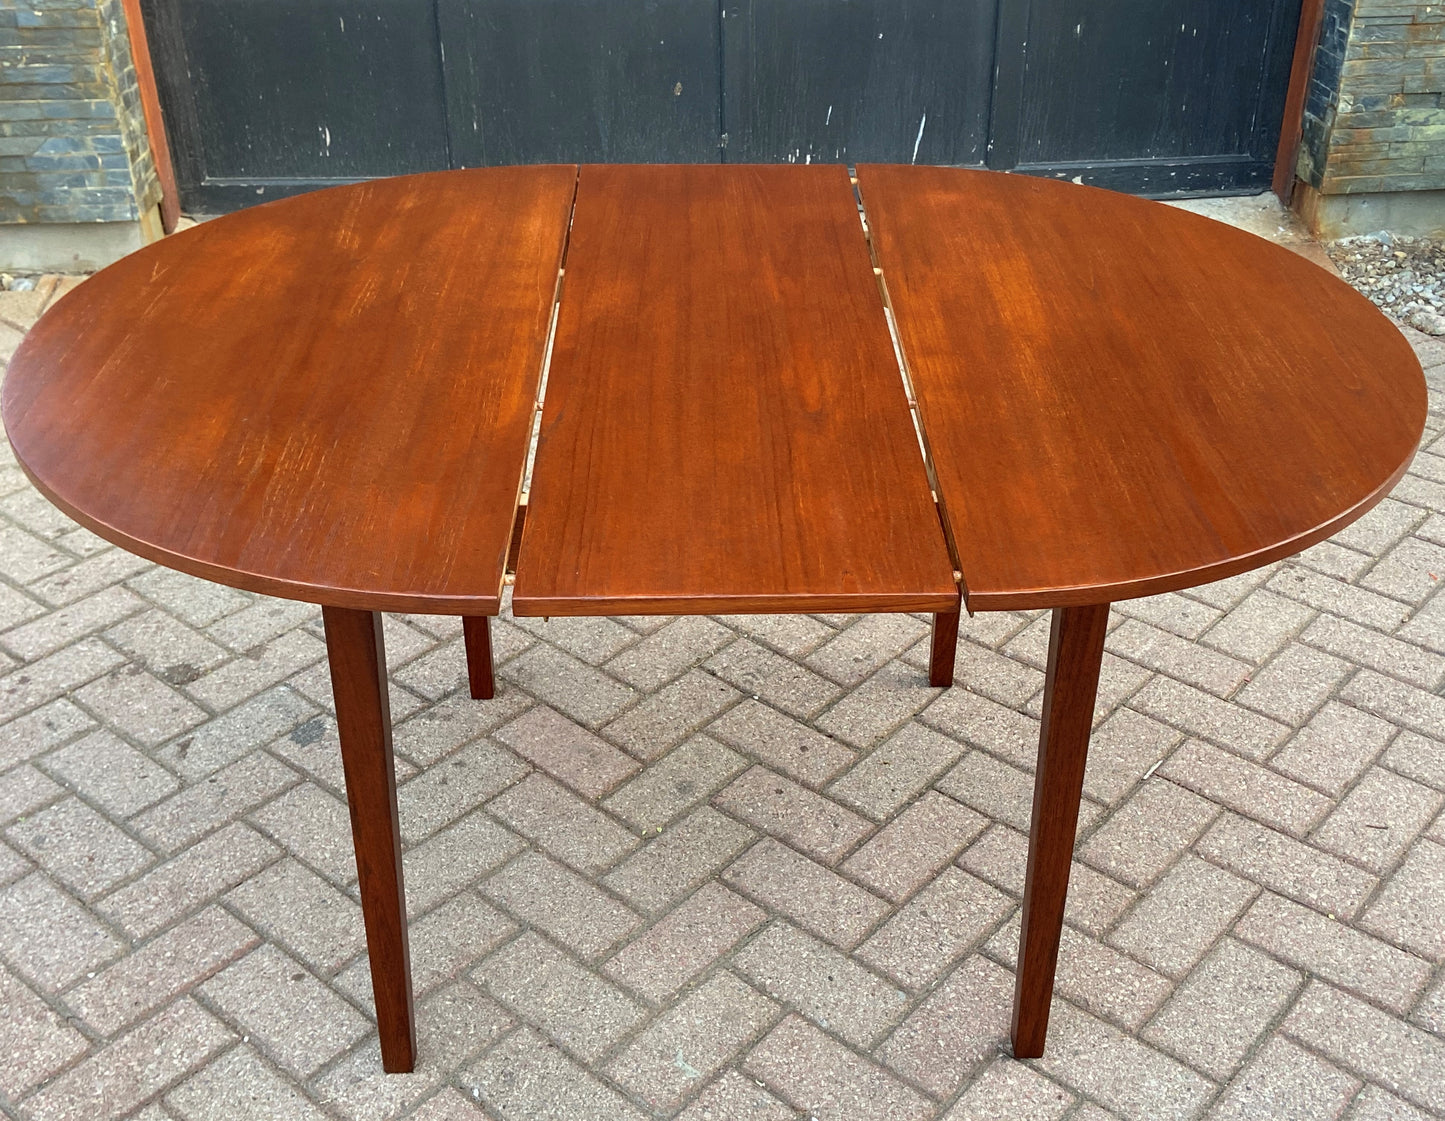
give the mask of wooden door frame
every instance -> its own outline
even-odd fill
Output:
[[[1294,53],[1272,183],[1273,192],[1287,208],[1290,204],[1294,189],[1295,171],[1302,135],[1304,111],[1324,14],[1324,0],[1302,0],[1302,4]]]
[[[161,108],[155,75],[139,0],[121,0],[121,6],[126,20],[129,44],[151,153],[162,192],[160,208],[164,232],[168,234],[174,231],[180,216],[180,198],[169,143]]]

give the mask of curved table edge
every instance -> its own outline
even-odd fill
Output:
[[[44,483],[26,463],[20,449],[9,440],[17,464],[40,493],[67,516],[111,544],[168,569],[233,588],[283,599],[361,610],[419,614],[496,616],[501,609],[501,581],[495,594],[464,596],[381,591],[323,586],[271,576],[217,564],[165,549],[134,537],[74,506]]]
[[[1199,567],[1130,580],[1099,584],[992,592],[969,592],[965,571],[963,601],[970,614],[980,611],[1045,609],[1110,603],[1188,589],[1235,576],[1292,556],[1322,541],[1357,520],[1389,495],[1411,466],[1423,440],[1426,409],[1421,409],[1420,432],[1410,453],[1381,485],[1332,519],[1270,546]]]

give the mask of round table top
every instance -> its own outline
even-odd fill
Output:
[[[569,166],[432,173],[328,189],[229,215],[140,250],[79,286],[43,317],[13,357],[0,406],[18,460],[51,501],[108,540],[179,570],[267,594],[367,609],[491,615],[497,608],[579,171]],[[1021,176],[927,168],[859,167],[860,191],[935,471],[938,497],[969,608],[1037,607],[1105,601],[1204,583],[1287,555],[1323,538],[1378,502],[1405,470],[1423,429],[1427,390],[1407,341],[1369,302],[1315,264],[1253,236],[1158,203]]]

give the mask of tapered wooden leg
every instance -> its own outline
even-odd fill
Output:
[[[462,616],[462,622],[467,661],[470,696],[475,699],[492,699],[495,693],[489,621],[486,616]]]
[[[961,612],[956,610],[952,612],[935,614],[930,659],[929,684],[934,687],[948,688],[953,685],[957,640]]]
[[[392,740],[381,618],[376,612],[328,607],[322,608],[356,858],[384,1071],[408,1072],[414,1069],[416,1046]]]
[[[1053,610],[1022,916],[1022,927],[1012,1026],[1013,1049],[1016,1058],[1041,1057],[1046,1035],[1086,759],[1109,610],[1106,605],[1060,608]]]

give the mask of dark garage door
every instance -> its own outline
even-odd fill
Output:
[[[441,168],[552,161],[897,161],[1016,169],[1151,194],[1258,191],[1269,185],[1301,0],[846,0],[196,0],[142,0],[185,209],[210,213],[339,181]]]

